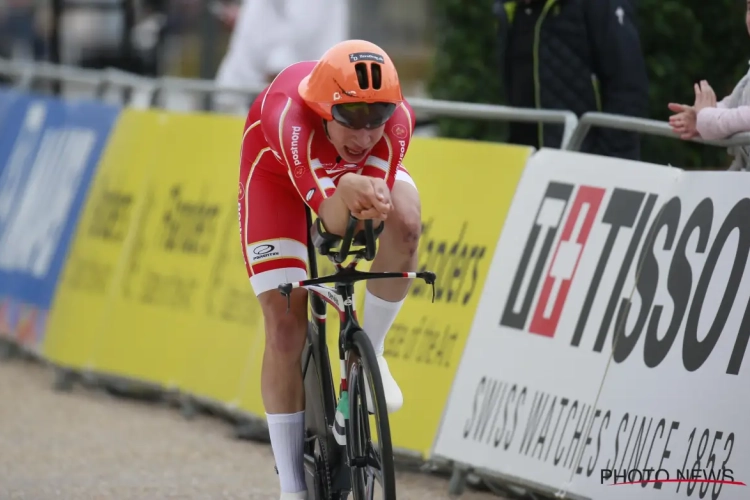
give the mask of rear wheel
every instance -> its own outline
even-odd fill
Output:
[[[347,442],[347,448],[352,480],[352,500],[372,500],[376,499],[396,500],[395,474],[389,420],[381,376],[375,353],[369,340],[362,330],[357,330],[351,338],[358,358],[352,362],[347,379],[349,395],[349,420]],[[374,399],[374,428],[370,424],[370,416],[367,408],[367,395],[364,384],[369,384],[370,392]],[[373,430],[378,434],[374,439],[372,434]]]

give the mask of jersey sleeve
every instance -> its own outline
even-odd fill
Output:
[[[415,123],[414,112],[405,100],[394,113],[386,125],[383,137],[373,149],[362,170],[361,175],[383,179],[391,190],[394,184],[398,167],[401,165],[411,140]]]
[[[335,186],[319,161],[311,161],[312,144],[315,139],[315,130],[307,121],[299,104],[282,93],[268,93],[261,111],[261,125],[266,140],[277,159],[285,164],[290,178],[301,197],[316,214],[322,201],[334,194]]]

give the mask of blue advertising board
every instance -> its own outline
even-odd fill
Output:
[[[120,111],[119,107],[95,102],[81,101],[68,102],[47,97],[28,95],[17,95],[3,103],[0,142],[0,333],[11,336],[21,344],[34,349],[41,345],[47,317],[83,205],[101,155]]]

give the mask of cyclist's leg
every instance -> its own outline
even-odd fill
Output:
[[[304,498],[305,484],[303,463],[304,427],[304,392],[300,361],[307,329],[307,292],[303,288],[292,292],[290,309],[287,314],[287,299],[278,292],[277,286],[284,282],[300,281],[306,279],[307,235],[305,207],[289,180],[246,168],[244,199],[240,201],[240,221],[245,261],[252,286],[259,300],[265,320],[265,346],[261,376],[261,391],[268,422],[270,438],[281,485],[282,495],[299,494],[288,498]]]
[[[415,183],[404,168],[400,166],[392,192],[393,212],[389,215],[379,241],[378,253],[372,263],[371,270],[375,272],[412,272],[417,270],[418,262],[417,252],[421,233],[421,207],[419,195]],[[397,410],[403,405],[403,396],[400,389],[390,373],[387,363],[383,357],[385,338],[403,304],[412,280],[400,279],[368,280],[365,294],[363,328],[371,341],[378,359],[383,381],[383,385],[389,413]],[[368,397],[368,407],[373,398]]]

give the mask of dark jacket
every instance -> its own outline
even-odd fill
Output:
[[[504,85],[508,104],[513,106],[571,110],[580,117],[584,112],[595,111],[641,117],[648,116],[648,83],[645,64],[635,23],[634,0],[534,0],[528,5],[522,0],[497,0],[496,10]],[[610,129],[592,128],[582,148],[585,152],[629,159],[640,159],[639,135]],[[511,142],[537,146],[560,147],[564,127],[550,124],[528,125],[512,123],[511,128]]]

